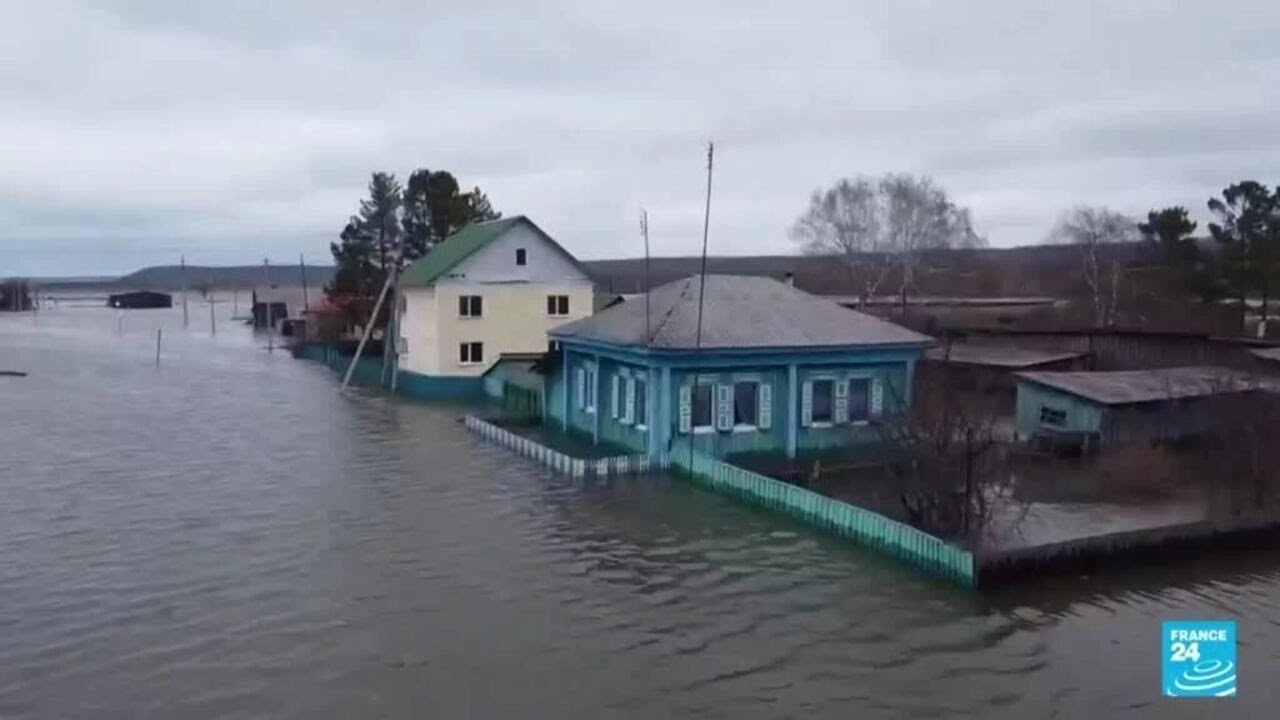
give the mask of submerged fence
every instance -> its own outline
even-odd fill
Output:
[[[871,548],[896,556],[922,568],[968,586],[976,586],[975,562],[973,554],[917,529],[884,516],[787,483],[770,478],[721,461],[699,452],[689,453],[671,453],[669,461],[680,473],[711,489],[729,494],[758,505],[783,512],[811,525],[854,540]]]
[[[921,568],[968,586],[976,586],[975,562],[973,554],[903,523],[832,498],[731,465],[700,452],[682,453],[662,457],[651,469],[671,467],[681,474],[706,487],[770,509],[781,511],[815,527],[826,530],[907,561]],[[486,439],[573,477],[599,477],[649,471],[651,467],[650,459],[642,454],[593,459],[576,458],[548,447],[536,441],[468,414],[464,420],[466,427]]]
[[[577,458],[550,448],[530,438],[515,433],[468,414],[464,420],[465,426],[485,439],[545,465],[557,471],[576,478],[591,477],[606,477],[613,475],[647,472],[650,468],[649,458],[644,455],[624,455],[593,459]]]

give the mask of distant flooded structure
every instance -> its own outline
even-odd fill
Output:
[[[0,280],[0,311],[19,312],[32,310],[33,306],[32,294],[29,282],[25,280],[15,279]]]
[[[108,295],[107,306],[120,309],[142,309],[171,308],[173,304],[172,295],[165,293],[150,291],[135,291]]]

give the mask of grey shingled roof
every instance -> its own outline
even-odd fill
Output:
[[[804,292],[771,278],[753,276],[707,275],[700,347],[710,349],[803,348],[894,345],[928,345],[932,338]],[[663,349],[692,349],[696,347],[700,280],[696,275],[653,288],[647,304],[644,295],[626,300],[595,315],[556,327],[550,334],[558,338],[586,340]],[[652,340],[646,344],[646,304],[650,307],[649,328]]]
[[[1088,372],[1020,372],[1017,377],[1106,405],[1122,405],[1235,393],[1256,390],[1276,391],[1280,385],[1266,379],[1220,367],[1206,366],[1195,366],[1124,371]]]

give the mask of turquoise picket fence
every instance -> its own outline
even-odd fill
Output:
[[[702,453],[675,452],[663,464],[672,466],[680,474],[710,489],[737,497],[751,503],[786,513],[808,524],[856,541],[871,548],[897,557],[926,570],[971,587],[976,586],[975,560],[973,554],[917,529],[879,514],[833,499],[798,486],[776,480],[724,462]]]
[[[474,416],[468,415],[464,419],[465,426],[486,440],[541,463],[558,472],[577,478],[595,477],[599,478],[647,472],[650,468],[649,458],[644,455],[625,455],[600,458],[578,458],[552,449],[532,439],[510,431]]]

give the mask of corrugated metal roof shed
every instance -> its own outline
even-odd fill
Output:
[[[707,275],[700,347],[710,349],[795,348],[902,345],[922,346],[933,342],[932,338],[804,292],[782,282],[764,277],[725,275]],[[642,296],[613,306],[593,316],[562,325],[549,332],[553,337],[668,349],[692,349],[696,347],[700,281],[696,275],[654,288],[647,304]],[[651,313],[646,324],[646,305]]]
[[[1019,378],[1103,404],[1110,405],[1132,404],[1218,395],[1258,390],[1275,391],[1280,390],[1280,385],[1262,378],[1226,368],[1209,366],[1196,366],[1140,370],[1095,372],[1024,372],[1016,374]]]

